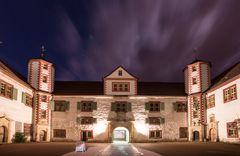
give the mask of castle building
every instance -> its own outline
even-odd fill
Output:
[[[89,141],[98,142],[144,142],[167,141],[210,141],[239,142],[240,122],[240,63],[236,64],[224,72],[214,79],[210,78],[211,64],[208,62],[197,60],[188,65],[184,70],[185,83],[140,82],[136,77],[121,66],[118,67],[100,81],[54,81],[54,67],[52,63],[41,58],[38,59],[31,59],[28,63],[28,76],[27,80],[2,61],[0,61],[0,143],[5,142],[10,143],[16,132],[23,132],[29,141],[76,141],[85,138]]]

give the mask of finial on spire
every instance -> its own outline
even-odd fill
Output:
[[[43,44],[41,47],[41,57],[43,58],[44,57],[44,53],[46,50],[45,46]]]

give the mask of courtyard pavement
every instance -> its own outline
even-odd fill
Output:
[[[139,153],[149,152],[151,154],[148,156],[153,156],[151,152],[155,152],[163,156],[240,156],[240,144],[221,143],[199,142],[200,143],[194,142],[160,142],[158,143],[137,143],[129,144],[135,146],[130,146],[126,148],[126,146],[122,147],[120,146],[118,147],[113,144],[105,143],[87,143],[88,151],[84,153],[77,153],[77,155],[87,156],[87,152],[93,152],[93,154],[89,153],[92,156],[94,156],[94,153],[100,155],[98,156],[103,156],[104,152],[109,151],[116,152],[116,150],[121,151],[120,155],[125,156],[124,153],[126,154],[131,152],[135,150],[136,147]],[[50,143],[36,143],[14,144],[0,144],[0,156],[61,156],[67,154],[73,153],[75,149],[75,143],[62,142],[52,142]]]
[[[137,148],[133,145],[129,143],[112,143],[103,149],[100,147],[91,147],[85,152],[76,152],[78,153],[72,152],[62,155],[65,156],[162,156],[158,154],[151,151],[139,148]]]

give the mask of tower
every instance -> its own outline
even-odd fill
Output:
[[[50,134],[51,116],[50,103],[52,99],[52,95],[54,83],[54,68],[53,64],[49,62],[42,58],[37,58],[39,59],[33,59],[29,60],[28,65],[28,83],[35,89],[33,102],[34,100],[33,109],[33,137],[34,141],[50,141]]]
[[[188,118],[189,136],[189,140],[197,141],[201,141],[205,138],[206,122],[206,102],[204,92],[209,88],[211,84],[210,77],[210,63],[204,61],[198,60],[196,60],[190,64],[184,69],[185,83],[185,91],[188,95]]]

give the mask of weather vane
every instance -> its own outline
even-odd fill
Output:
[[[41,57],[43,58],[44,57],[44,53],[46,50],[45,46],[43,44],[41,47]]]

